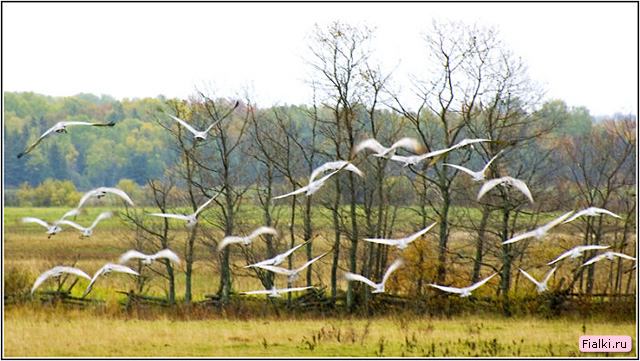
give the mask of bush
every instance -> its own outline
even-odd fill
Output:
[[[31,283],[33,279],[31,273],[22,268],[14,266],[5,271],[4,276],[4,292],[5,296],[12,297],[17,297],[24,296],[29,293],[31,287]]]
[[[34,188],[27,183],[23,183],[17,193],[19,206],[53,207],[51,206],[67,206],[71,207],[76,205],[82,195],[76,189],[75,185],[71,181],[67,180],[62,181],[60,180],[47,179],[42,183]]]

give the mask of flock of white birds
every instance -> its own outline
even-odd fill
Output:
[[[402,138],[387,148],[374,139],[367,139],[357,144],[352,151],[351,158],[368,148],[374,156],[397,162],[404,166],[415,165],[428,159],[434,162],[442,155],[468,145],[492,141],[488,139],[465,139],[448,148],[427,152],[420,142],[412,138]],[[171,250],[165,249],[150,255],[135,250],[129,250],[120,257],[118,264],[107,263],[91,276],[76,267],[57,266],[41,274],[36,280],[32,288],[32,293],[49,278],[56,278],[66,274],[84,278],[90,281],[84,292],[83,298],[89,293],[98,278],[112,272],[124,273],[139,276],[138,272],[124,265],[133,260],[141,260],[142,264],[149,265],[156,260],[165,258],[167,262],[180,263],[180,258]],[[46,228],[48,238],[62,231],[61,225],[68,225],[80,231],[82,237],[90,237],[100,221],[112,217],[112,212],[102,212],[89,227],[84,227],[67,219],[78,215],[89,199],[99,199],[111,193],[121,198],[130,206],[134,206],[133,200],[123,191],[117,188],[101,187],[85,193],[77,207],[67,212],[59,219],[51,223],[32,217],[25,217],[21,221],[36,223]],[[483,182],[477,196],[478,201],[496,186],[517,189],[533,204],[533,197],[525,182],[508,176],[487,180],[485,174],[490,165],[501,153],[498,153],[486,163],[480,171],[474,171],[460,165],[445,163],[442,164],[470,175],[474,181]],[[273,197],[279,199],[300,194],[313,195],[332,177],[345,170],[362,177],[364,173],[349,161],[338,160],[325,163],[312,171],[307,185],[287,194]],[[621,218],[612,212],[602,208],[590,207],[576,213],[570,211],[546,224],[530,231],[518,234],[502,243],[509,244],[529,238],[543,239],[553,227],[573,221],[579,217],[605,215]],[[290,283],[296,280],[301,272],[328,253],[324,253],[291,270],[279,266],[298,249],[311,241],[307,241],[271,258],[247,266],[260,268],[286,277]],[[345,280],[361,282],[373,288],[372,293],[385,293],[385,285],[392,273],[405,264],[402,258],[398,258],[388,267],[379,284],[361,275],[348,272],[344,274]],[[227,236],[218,243],[219,251],[230,245],[237,244],[246,246],[259,237],[265,235],[277,236],[278,232],[274,228],[262,226],[245,236]],[[436,222],[421,230],[401,239],[363,238],[364,241],[395,247],[402,251],[433,228]],[[30,152],[46,137],[55,133],[66,133],[68,126],[86,125],[91,126],[113,126],[113,123],[59,122],[44,133],[32,144],[19,154],[19,158]],[[203,211],[218,195],[203,203],[193,214],[148,213],[149,216],[171,218],[185,221],[188,228],[194,227]],[[434,288],[463,297],[470,296],[473,291],[485,284],[498,273],[494,273],[478,282],[463,288],[433,284],[429,284]],[[547,264],[551,266],[567,258],[574,259],[580,257],[585,251],[608,249],[607,245],[580,245],[563,253]],[[270,297],[278,297],[284,293],[302,291],[315,287],[276,288],[275,283],[271,289],[243,292],[243,294],[264,294]],[[195,141],[203,141],[219,120],[213,123],[203,131],[197,130],[183,120],[171,115],[170,117],[191,132]],[[520,269],[524,276],[535,285],[539,293],[548,290],[548,282],[558,267],[556,266],[547,272],[542,281],[537,280],[524,270]],[[604,259],[612,260],[616,257],[635,261],[634,257],[617,252],[607,251],[588,260],[581,267],[587,266]],[[404,156],[394,154],[399,147],[415,154]],[[234,108],[221,119],[226,118],[238,105],[237,101]]]

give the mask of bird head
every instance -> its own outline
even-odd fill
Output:
[[[84,231],[83,229],[82,236],[85,237],[90,237],[92,234],[92,230],[90,229],[85,229]]]
[[[202,141],[206,140],[207,136],[208,135],[204,132],[197,133],[199,134],[194,135],[194,139],[197,141]]]
[[[197,221],[196,217],[191,216],[187,221],[186,224],[186,226],[190,228],[195,226],[197,222]]]

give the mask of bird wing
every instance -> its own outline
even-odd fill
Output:
[[[312,259],[308,261],[300,267],[295,270],[296,274],[297,273],[303,270],[313,263],[315,262],[329,253],[330,252],[325,252],[325,253]]]
[[[293,273],[295,273],[291,270],[280,267],[271,265],[260,265],[262,266],[257,266],[257,267],[276,273],[285,275],[289,275]]]
[[[348,164],[348,161],[339,160],[335,161],[327,162],[318,167],[313,170],[309,178],[309,183],[313,182],[316,177],[328,170],[333,170],[340,169],[346,165]]]
[[[243,237],[232,236],[228,236],[224,238],[223,238],[221,242],[218,245],[218,251],[220,251],[230,244],[239,243],[243,242]]]
[[[85,193],[81,198],[77,207],[77,209],[80,209],[87,200],[93,196],[98,193],[98,189],[94,189]]]
[[[101,221],[112,217],[113,213],[109,211],[108,212],[104,212],[100,213],[89,228],[90,229],[91,229],[95,228],[97,224]]]
[[[117,188],[103,187],[105,188],[102,188],[103,191],[115,194],[119,196],[132,206],[134,206],[134,204],[130,197],[123,191]]]
[[[273,291],[269,290],[257,290],[253,291],[246,291],[241,293],[244,294],[250,295],[253,294],[269,294]]]
[[[171,218],[178,219],[186,221],[190,218],[188,216],[176,214],[158,213],[151,213],[148,215],[153,216],[168,218]]]
[[[71,274],[90,280],[91,278],[90,276],[83,271],[77,268],[73,267],[61,266],[58,271]]]
[[[67,121],[63,122],[59,122],[62,123],[60,124],[66,127],[67,126],[85,125],[92,126],[112,126],[116,124],[114,123],[103,123],[93,122],[73,121]]]
[[[78,215],[80,213],[78,208],[75,208],[65,213],[58,221],[64,220],[65,218]]]
[[[476,172],[462,166],[456,165],[455,164],[443,163],[443,165],[452,167],[464,172],[470,175],[475,176]]]
[[[409,243],[415,241],[415,240],[423,235],[433,228],[438,222],[435,222],[423,229],[405,238],[408,244]]]
[[[500,151],[486,163],[481,172],[484,174],[494,160],[501,154],[502,150]]]
[[[585,246],[579,246],[574,248],[580,248],[580,252],[583,252],[589,250],[607,249],[611,247],[610,246],[598,245],[587,245]]]
[[[178,255],[176,253],[169,249],[164,249],[151,256],[154,258],[165,258],[175,263],[180,263],[180,259]]]
[[[607,254],[605,253],[603,254],[601,254],[594,257],[585,262],[581,267],[583,267],[594,263],[606,258]]]
[[[383,276],[381,283],[384,285],[392,273],[396,271],[397,269],[403,265],[403,263],[402,259],[397,259],[392,263]]]
[[[506,181],[505,180],[504,178],[497,178],[495,179],[489,180],[484,183],[481,187],[478,194],[477,198],[478,202],[482,197],[483,195],[496,186]]]
[[[108,267],[108,271],[111,272],[115,272],[126,273],[134,275],[139,276],[139,273],[132,269],[126,266],[118,264],[114,264],[110,263],[106,265]]]
[[[574,211],[570,211],[553,220],[541,227],[548,231],[550,229],[561,223],[570,216],[573,212]]]
[[[381,145],[376,139],[371,138],[360,142],[353,149],[352,153],[352,157],[356,154],[365,149],[369,149],[373,151],[378,154],[380,154],[384,153],[388,151],[388,149]]]
[[[490,276],[466,288],[467,290],[472,291],[480,287],[486,283],[498,273],[495,273]]]
[[[418,158],[421,156],[404,156],[394,155],[389,158],[389,159],[393,161],[401,162],[406,164],[413,163],[415,159],[417,161],[422,160],[422,158]]]
[[[31,292],[32,293],[47,279],[52,276],[56,275],[60,273],[60,267],[55,267],[51,269],[44,272],[36,278],[36,279],[32,287]]]
[[[508,183],[510,184],[519,190],[529,199],[531,203],[534,203],[534,201],[531,193],[525,182],[521,181],[521,180],[510,177],[508,177]]]
[[[411,151],[415,153],[422,153],[425,151],[425,147],[417,140],[413,138],[408,137],[404,137],[394,143],[390,148],[390,150],[392,150],[400,147]]]
[[[459,294],[460,294],[464,291],[462,289],[454,287],[440,286],[442,285],[432,284],[428,284],[431,286],[439,289],[445,292]]]
[[[636,260],[636,258],[622,253],[616,252],[610,252],[614,255],[618,257],[630,260]]]
[[[170,117],[182,125],[188,130],[195,135],[196,134],[200,132],[194,128],[186,122],[185,121],[170,114],[169,115]]]
[[[549,280],[554,273],[557,269],[558,268],[557,266],[555,267],[549,271],[548,272],[542,282],[543,284],[547,284]]]
[[[282,195],[271,198],[274,199],[279,199],[294,195],[306,192],[308,188],[308,186],[304,186],[292,192]]]
[[[314,288],[313,286],[306,286],[308,287],[303,287],[285,288],[277,290],[278,293],[282,293],[293,292],[301,291],[309,289]]]
[[[502,243],[503,245],[505,244],[509,244],[514,243],[523,239],[534,237],[536,235],[535,230],[533,231],[531,231],[520,234],[513,237]]]
[[[17,158],[20,158],[25,155],[32,151],[43,139],[54,131],[59,124],[60,123],[56,123],[56,124],[47,130],[33,143],[27,147],[27,148],[17,155]]]
[[[36,223],[44,227],[49,228],[50,226],[48,223],[40,219],[33,217],[25,217],[21,219],[23,223]]]
[[[312,241],[309,240],[294,247],[281,254],[280,255],[280,256],[285,257],[287,257],[301,247],[307,244]]]
[[[196,216],[205,208],[218,197],[221,192],[218,192],[217,194],[208,200],[203,204],[199,207],[197,209],[194,214]]]
[[[119,264],[123,264],[134,258],[143,259],[147,257],[148,256],[136,250],[130,250],[121,255],[119,259]]]
[[[80,225],[74,222],[67,220],[62,220],[57,223],[59,224],[65,224],[73,227],[81,231],[84,231],[85,229],[85,227],[83,227]]]
[[[252,232],[247,238],[253,239],[261,235],[266,234],[270,234],[275,236],[279,235],[278,234],[277,230],[271,227],[263,226],[261,226]]]
[[[572,254],[573,250],[574,249],[572,249],[565,252],[560,255],[555,259],[547,264],[547,265],[551,265],[554,264],[559,261],[567,257]]]
[[[596,207],[592,207],[592,209],[596,211],[597,213],[601,213],[609,215],[617,218],[621,218],[620,216],[606,209]]]
[[[222,119],[218,119],[220,120],[215,121],[207,127],[204,131],[206,133],[207,133],[216,125],[222,121]]]
[[[257,262],[243,267],[245,268],[258,267],[260,268],[265,265],[274,265],[275,259],[277,257],[273,257],[259,262]]]
[[[538,286],[539,286],[542,284],[539,282],[528,273],[525,271],[521,269],[519,269],[522,274],[532,282]]]
[[[382,244],[393,246],[397,246],[399,243],[399,241],[394,239],[390,239],[372,238],[364,238],[363,240],[365,241]]]
[[[588,213],[588,209],[584,209],[574,214],[569,218],[562,223],[567,223],[571,222],[587,213]]]
[[[377,284],[365,277],[358,274],[350,273],[351,272],[346,272],[344,276],[346,280],[351,281],[357,281],[362,282],[372,287],[373,288],[377,288],[378,286]]]

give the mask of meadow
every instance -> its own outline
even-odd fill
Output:
[[[270,312],[270,304],[261,297],[253,298],[254,303],[262,305],[244,312],[226,313],[218,308],[186,310],[160,309],[145,313],[124,309],[119,303],[125,296],[114,291],[125,291],[133,287],[134,279],[127,276],[102,278],[89,297],[103,302],[83,308],[60,304],[41,304],[36,297],[20,303],[5,304],[4,325],[4,357],[41,356],[292,356],[309,357],[332,356],[416,356],[420,357],[475,356],[606,356],[581,354],[578,350],[578,337],[585,334],[631,335],[634,340],[632,355],[636,354],[635,342],[635,313],[613,319],[601,314],[579,318],[574,314],[555,318],[535,317],[530,314],[507,318],[491,312],[462,312],[449,317],[425,313],[419,316],[401,313],[392,315],[361,316],[335,313],[325,316],[285,311],[280,317]],[[33,216],[51,220],[66,212],[64,208],[9,208],[4,213],[4,270],[6,290],[7,275],[20,275],[27,291],[38,274],[57,264],[74,265],[91,273],[107,262],[115,262],[120,254],[131,247],[130,231],[117,216],[100,224],[92,237],[81,239],[78,232],[66,230],[48,239],[42,227],[19,222],[20,217]],[[193,291],[196,302],[217,291],[218,276],[211,249],[202,244],[197,244]],[[238,291],[262,288],[256,278],[242,268],[244,259],[234,254],[234,289]],[[322,236],[324,226],[329,227],[328,217],[318,211],[315,219],[320,235],[316,248],[318,252],[330,249],[330,242]],[[399,231],[408,229],[410,224],[418,221],[416,213],[403,208]],[[167,291],[164,282],[159,277],[152,282],[148,294],[163,297]],[[513,296],[533,296],[535,292],[530,284],[522,280]],[[328,262],[314,271],[318,283],[328,285]],[[81,217],[83,224],[109,208],[88,208]],[[174,236],[177,250],[187,233],[176,223]],[[558,248],[533,248],[533,255],[550,257]],[[184,278],[180,272],[176,278],[178,299],[184,293]],[[464,246],[465,234],[452,236],[453,246]],[[71,295],[80,296],[87,282],[80,280]],[[258,224],[259,210],[247,209],[245,215],[254,213],[252,222]],[[476,307],[473,300],[464,300],[467,310]],[[390,288],[401,293],[403,288],[397,283]],[[492,294],[488,289],[479,291],[479,296]],[[436,239],[426,238],[424,248]],[[44,290],[55,287],[52,281]],[[611,354],[610,356],[629,356],[629,354]],[[343,289],[346,285],[342,280],[339,287]],[[295,260],[302,262],[302,254]]]

